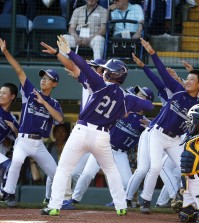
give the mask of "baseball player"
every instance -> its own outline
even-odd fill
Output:
[[[0,91],[0,169],[2,172],[2,185],[1,189],[5,184],[6,178],[6,174],[10,165],[11,161],[6,155],[10,148],[12,143],[15,139],[17,137],[19,126],[17,121],[15,117],[10,111],[11,106],[13,101],[16,99],[18,91],[17,86],[11,83],[5,83],[1,86]]]
[[[80,158],[87,152],[91,152],[94,156],[107,177],[110,190],[116,210],[118,215],[123,215],[127,214],[127,209],[126,198],[122,183],[121,177],[115,164],[111,150],[109,129],[117,120],[122,118],[127,113],[131,111],[137,112],[141,110],[145,110],[149,111],[153,109],[153,105],[150,101],[141,99],[125,92],[119,85],[123,83],[127,75],[128,70],[126,64],[120,60],[114,59],[109,60],[104,66],[103,79],[97,75],[89,66],[83,58],[71,51],[68,44],[62,36],[58,36],[58,42],[59,50],[68,55],[70,59],[68,59],[59,52],[57,55],[57,50],[43,43],[41,44],[47,49],[42,51],[52,54],[56,54],[58,58],[66,68],[73,71],[74,75],[74,78],[77,78],[79,82],[84,84],[87,83],[92,91],[92,94],[90,99],[80,114],[77,123],[73,129],[61,155],[57,170],[53,181],[51,198],[48,207],[41,210],[41,214],[54,216],[55,215],[59,215],[62,204],[65,189],[68,180],[74,167]]]
[[[74,209],[73,206],[70,206],[69,208],[68,201],[71,197],[78,180],[83,171],[88,159],[90,155],[90,153],[86,153],[78,162],[75,168],[72,172],[72,185],[69,183],[66,191],[64,200],[62,206],[62,210]],[[100,66],[106,63],[106,60],[100,59],[96,59],[94,60],[88,60],[86,61],[89,66],[96,72],[96,74],[102,77],[103,70],[104,69]],[[85,85],[83,85],[82,90],[82,98],[81,102],[80,111],[84,108],[86,103],[87,103],[90,98],[91,90],[90,92],[89,86]],[[71,193],[69,193],[67,192],[71,191]],[[68,72],[72,72],[70,71],[68,70]]]
[[[137,168],[134,173],[129,182],[127,189],[127,201],[130,202],[134,196],[138,189],[142,181],[146,175],[148,171],[150,164],[149,156],[148,141],[150,130],[153,126],[158,116],[150,123],[149,122],[149,127],[147,126],[146,130],[142,133],[139,141],[138,150],[137,164]],[[170,158],[166,155],[163,160],[163,166],[160,174],[163,181],[168,181],[167,185],[167,189],[163,188],[163,191],[165,192],[169,190],[169,196],[166,197],[166,204],[170,197],[175,197],[180,186],[179,182],[180,180],[179,171],[175,170],[175,175],[173,171],[175,165]],[[172,93],[158,77],[138,58],[133,54],[132,55],[134,60],[139,67],[143,68],[144,72],[148,77],[154,84],[158,90],[158,97],[160,98],[163,107],[166,105],[169,99],[172,95]],[[182,81],[173,70],[169,68],[168,71],[173,78],[183,85]],[[161,193],[158,200],[160,205],[164,198],[165,200],[164,193]],[[145,207],[145,212],[149,212],[150,208]],[[173,169],[169,166],[172,164]],[[169,189],[168,187],[169,184]]]
[[[183,199],[183,205],[182,209],[179,213],[179,218],[181,222],[194,222],[199,223],[199,195],[198,191],[199,177],[199,149],[198,145],[199,141],[199,104],[192,106],[189,111],[187,115],[189,119],[187,123],[189,127],[188,132],[188,134],[185,141],[184,150],[182,154],[181,155],[181,168],[182,178],[184,188]]]
[[[110,137],[112,150],[114,159],[118,169],[122,178],[123,186],[126,191],[127,185],[132,173],[129,163],[127,152],[134,148],[137,144],[141,133],[144,129],[140,122],[140,119],[144,119],[143,111],[136,113],[130,113],[122,119],[117,121],[116,125],[111,128],[110,133]],[[73,205],[79,203],[82,199],[82,198],[89,186],[91,182],[99,171],[100,167],[95,158],[92,154],[91,154],[81,175],[77,182],[77,184],[72,195],[72,199],[68,201],[68,205],[65,206],[65,209],[73,209],[76,207]],[[149,88],[145,87],[142,88],[137,85],[134,90],[137,96],[142,97],[140,98],[147,99],[153,101],[154,97],[153,92]],[[106,206],[114,206],[113,202]]]
[[[15,143],[12,161],[8,174],[8,176],[4,190],[7,195],[5,200],[8,206],[12,207],[16,205],[15,193],[17,182],[22,165],[26,157],[29,156],[33,158],[44,171],[48,175],[46,186],[46,199],[50,199],[51,189],[51,185],[56,169],[56,162],[47,150],[42,140],[42,137],[48,138],[54,121],[61,123],[63,120],[63,116],[62,111],[60,106],[56,100],[50,97],[50,94],[53,88],[57,86],[59,78],[58,74],[53,70],[50,69],[46,70],[40,70],[39,74],[41,78],[40,85],[41,91],[36,90],[32,83],[28,79],[24,71],[20,65],[12,56],[7,49],[6,46],[5,40],[0,39],[0,44],[1,50],[4,55],[16,72],[18,76],[21,85],[20,89],[22,96],[22,107],[20,125],[18,136]]]
[[[149,137],[150,167],[144,182],[144,188],[141,194],[141,212],[145,213],[145,209],[149,213],[150,204],[159,173],[162,167],[162,158],[164,150],[172,160],[175,163],[176,167],[180,169],[180,156],[183,149],[182,144],[180,147],[181,140],[181,136],[186,132],[187,128],[185,121],[188,119],[186,115],[188,111],[193,105],[197,104],[199,100],[197,96],[199,88],[199,70],[193,70],[189,73],[187,78],[184,84],[184,87],[171,77],[165,67],[162,63],[153,49],[150,44],[141,38],[141,43],[150,54],[157,69],[163,81],[166,86],[173,94],[173,95],[164,108],[160,112],[157,118],[153,127],[150,131]],[[165,182],[166,187],[168,182]]]

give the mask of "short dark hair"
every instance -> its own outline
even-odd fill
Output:
[[[18,90],[17,86],[15,84],[11,83],[5,83],[1,86],[4,87],[5,87],[9,88],[12,95],[14,94],[15,96],[14,100],[15,99],[17,98]]]
[[[198,76],[198,83],[199,81],[199,70],[195,69],[192,70],[188,73],[190,74],[194,74]]]
[[[53,136],[59,127],[64,128],[65,131],[69,134],[70,134],[70,123],[67,122],[60,124],[54,126],[53,131]]]

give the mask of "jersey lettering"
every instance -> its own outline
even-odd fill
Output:
[[[130,138],[132,137],[127,137],[126,141],[122,143],[125,145],[128,147],[129,147],[134,143],[134,139]]]

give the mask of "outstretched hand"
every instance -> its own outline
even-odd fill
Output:
[[[3,54],[4,52],[7,48],[6,47],[6,41],[1,39],[0,37],[0,47]]]
[[[182,61],[183,64],[187,71],[189,72],[193,70],[193,66],[185,61]]]
[[[69,54],[71,51],[71,49],[70,49],[68,41],[66,41],[64,37],[62,36],[64,35],[57,36],[58,39],[57,44],[59,48],[59,51],[61,51],[67,54]]]
[[[42,52],[50,54],[56,54],[57,53],[57,49],[55,49],[47,44],[43,42],[39,43],[46,49],[44,50],[42,50]]]
[[[142,37],[141,39],[140,37],[141,43],[146,50],[150,55],[153,55],[155,52],[153,48],[152,47],[149,42],[145,41]]]
[[[145,64],[137,57],[136,57],[134,53],[132,53],[132,55],[133,59],[138,66],[143,68]]]

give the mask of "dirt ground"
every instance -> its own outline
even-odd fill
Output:
[[[130,211],[126,216],[117,216],[116,211],[99,211],[83,210],[61,211],[60,216],[54,216],[52,217],[48,216],[40,215],[40,209],[6,209],[0,209],[0,223],[12,223],[16,222],[19,223],[21,222],[38,223],[56,222],[61,223],[166,223],[170,223],[179,222],[178,217],[176,214],[153,213],[149,215],[140,214],[139,212],[134,212]]]

